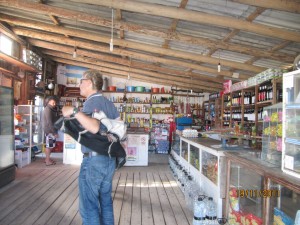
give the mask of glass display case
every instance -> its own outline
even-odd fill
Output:
[[[18,115],[18,116],[22,122],[18,125],[17,129],[19,130],[20,137],[23,149],[25,150],[27,154],[26,159],[27,157],[27,164],[31,163],[32,158],[38,153],[42,152],[43,140],[43,133],[41,125],[41,123],[42,107],[33,105],[19,105],[16,107],[16,111]]]
[[[271,180],[270,186],[273,191],[274,195],[270,197],[270,207],[269,220],[269,224],[275,224],[294,225],[295,218],[298,210],[300,213],[300,193],[298,193],[291,189]]]
[[[173,135],[171,149],[175,152],[176,152],[177,155],[181,154],[180,153],[180,138],[178,134],[175,134],[175,132],[173,132]]]
[[[263,111],[263,122],[262,143],[262,151],[261,158],[264,160],[279,166],[281,165],[282,149],[282,103],[280,103],[267,107],[265,107]]]
[[[262,224],[262,219],[263,197],[260,192],[263,188],[263,176],[237,163],[231,163],[230,170],[229,205],[229,215],[228,213],[229,224],[254,224],[254,220],[258,224]]]
[[[299,70],[284,74],[283,79],[283,149],[282,168],[283,172],[287,173],[300,179],[300,70]]]
[[[200,188],[202,193],[208,197],[212,197],[217,206],[217,213],[218,217],[222,217],[223,213],[223,201],[226,195],[225,191],[226,181],[226,167],[225,158],[223,152],[212,148],[210,146],[220,142],[209,138],[187,138],[180,136],[180,154],[178,155],[175,151],[171,151],[172,156],[178,161],[179,165],[183,167],[193,178]]]
[[[180,153],[182,153],[179,155],[187,161],[188,161],[188,149],[189,147],[188,142],[181,140],[181,151]]]
[[[201,162],[202,168],[202,174],[206,177],[216,185],[218,185],[218,156],[211,154],[207,152],[203,151],[202,154],[202,164]]]
[[[229,224],[239,224],[278,225],[294,225],[295,219],[297,214],[300,209],[300,180],[282,172],[281,168],[271,163],[261,160],[259,154],[249,154],[249,152],[240,153],[226,152],[225,155],[228,162],[228,176],[227,193],[226,200],[227,198],[226,212]]]
[[[13,110],[13,89],[6,87],[0,86],[0,147],[1,145],[0,152],[0,187],[4,186],[15,179],[14,151],[14,134],[13,129],[14,125]]]
[[[192,145],[190,145],[190,161],[189,159],[190,164],[198,170],[199,170],[199,148]]]

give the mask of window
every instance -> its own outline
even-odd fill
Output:
[[[9,38],[6,36],[2,34],[0,36],[0,50],[4,53],[11,56],[12,54],[12,49],[13,41]]]

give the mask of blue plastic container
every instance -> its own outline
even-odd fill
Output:
[[[127,86],[126,88],[127,92],[134,92],[135,90],[135,86]]]

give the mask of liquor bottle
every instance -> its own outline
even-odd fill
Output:
[[[254,92],[253,92],[251,96],[251,104],[255,104],[255,98],[256,96]]]

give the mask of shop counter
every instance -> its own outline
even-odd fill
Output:
[[[243,218],[249,224],[294,224],[294,222],[297,212],[300,213],[300,179],[294,177],[282,172],[280,165],[273,164],[269,162],[262,160],[260,154],[246,151],[240,151],[236,152],[224,152],[228,166],[228,172],[227,176],[228,182],[226,193],[226,214],[229,219],[229,224],[234,224],[238,222],[239,218]]]
[[[180,151],[176,152],[172,150],[171,153],[176,160],[190,173],[199,185],[202,190],[207,197],[212,197],[217,205],[217,211],[218,218],[222,217],[224,209],[226,193],[226,163],[224,154],[224,150],[221,145],[221,141],[208,138],[187,138],[180,136]]]

